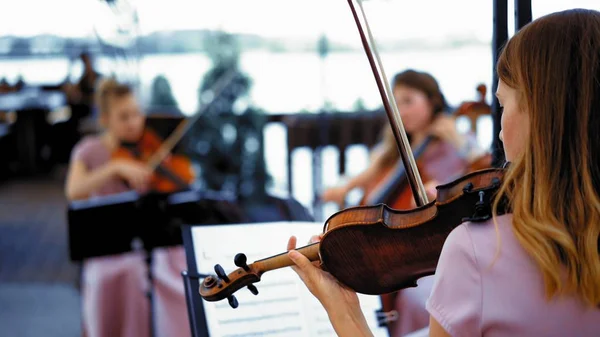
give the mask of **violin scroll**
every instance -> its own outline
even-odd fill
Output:
[[[251,283],[259,282],[261,273],[257,270],[251,267],[246,265],[247,270],[244,268],[238,268],[228,275],[224,271],[221,265],[217,264],[214,268],[216,275],[213,275],[206,277],[200,286],[200,293],[202,297],[208,301],[218,301],[227,298],[229,303],[232,308],[237,308],[239,304],[233,293],[242,288],[247,286],[254,295],[258,295],[258,289]],[[243,254],[238,254],[235,261],[238,262],[238,256],[246,256]]]
[[[254,295],[258,295],[259,292],[254,283],[260,282],[261,276],[264,272],[290,266],[294,264],[285,252],[271,257],[256,261],[248,266],[246,254],[240,253],[234,257],[234,264],[239,268],[228,274],[227,275],[221,265],[215,265],[214,270],[216,275],[212,275],[205,278],[200,286],[199,292],[202,298],[208,301],[219,301],[227,298],[231,307],[236,309],[239,303],[233,294],[240,289],[247,287],[250,292]],[[319,243],[315,243],[304,247],[298,248],[297,251],[303,254],[311,261],[319,261]]]

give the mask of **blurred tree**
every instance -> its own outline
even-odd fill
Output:
[[[204,41],[207,52],[214,66],[204,75],[198,91],[200,108],[207,104],[202,116],[188,136],[188,146],[192,156],[199,162],[201,182],[205,188],[213,190],[227,190],[237,194],[243,200],[260,201],[266,194],[266,188],[269,180],[264,159],[264,148],[263,131],[266,121],[264,113],[250,104],[248,95],[251,85],[251,79],[239,69],[239,57],[240,49],[235,36],[224,32],[216,32]],[[226,86],[218,97],[211,99],[206,98],[220,78],[230,72],[234,72],[234,77]]]
[[[357,98],[354,104],[353,105],[353,110],[356,111],[361,112],[366,110],[366,106],[363,98]]]

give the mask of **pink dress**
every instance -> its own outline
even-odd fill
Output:
[[[150,336],[150,308],[146,292],[148,288],[145,261],[142,253],[133,252],[119,255],[87,259],[83,264],[82,287],[83,292],[82,317],[84,335],[88,337],[141,337]],[[155,250],[153,258],[155,327],[157,337],[178,336],[184,337],[191,336],[181,271],[186,269],[185,253],[182,246]],[[111,154],[98,137],[92,136],[82,140],[73,150],[72,160],[81,160],[90,171],[108,163]],[[120,179],[113,179],[91,196],[107,195],[128,191],[127,187]]]
[[[390,337],[400,337],[420,329],[427,327],[429,324],[429,314],[425,307],[426,302],[429,297],[435,277],[436,276],[432,275],[421,279],[417,281],[418,286],[414,288],[408,288],[397,292],[395,299],[395,309],[398,313],[398,317],[396,321],[390,322]],[[458,151],[450,144],[445,142],[431,144],[419,160],[423,163],[423,174],[435,180],[440,184],[448,183],[462,175],[468,166],[467,161],[459,155]]]
[[[448,333],[453,336],[486,336],[493,337],[516,336],[542,336],[546,337],[563,336],[575,337],[600,336],[600,308],[585,308],[582,303],[572,296],[558,297],[546,302],[542,276],[533,260],[520,245],[512,230],[512,215],[498,216],[499,234],[501,239],[499,256],[492,266],[498,247],[495,226],[491,220],[484,224],[468,223],[457,227],[448,237],[443,248],[436,273],[436,278],[431,295],[427,302],[427,309]]]

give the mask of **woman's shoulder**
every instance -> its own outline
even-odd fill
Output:
[[[104,147],[101,136],[97,135],[87,135],[77,142],[74,148],[87,148]]]
[[[481,222],[474,222],[468,221],[460,225],[469,233],[469,234],[474,240],[478,241],[490,239],[490,233],[494,240],[497,233],[501,235],[505,232],[511,232],[512,224],[512,213],[497,216]]]
[[[497,257],[499,252],[504,252],[503,257],[511,256],[517,253],[524,253],[520,246],[512,229],[512,214],[504,214],[482,222],[466,222],[457,227],[449,237],[449,244],[458,244],[452,241],[468,241],[472,253],[480,265],[489,262],[491,263]]]
[[[512,229],[512,214],[506,214],[483,222],[465,222],[454,229],[447,238],[444,244],[442,254],[447,256],[444,260],[450,263],[458,263],[458,260],[464,259],[472,263],[473,271],[479,271],[487,269],[491,265],[500,262],[500,266],[517,261],[522,261],[527,260],[525,252],[519,243]]]
[[[71,156],[72,160],[82,160],[86,161],[89,157],[106,151],[106,148],[100,136],[96,135],[88,135],[81,139],[73,148]]]
[[[516,335],[515,331],[520,331],[519,335],[536,336],[564,336],[569,335],[586,336],[600,328],[600,310],[589,310],[577,298],[570,296],[562,296],[547,300],[542,276],[535,261],[522,246],[513,227],[513,215],[507,214],[481,223],[467,222],[457,227],[446,240],[436,273],[437,279],[428,304],[428,308],[432,314],[448,331],[465,335],[481,335],[481,331],[493,332],[497,335]]]
[[[487,290],[492,288],[501,293],[505,284],[495,287],[497,281],[488,282],[488,277],[500,275],[505,278],[512,275],[511,269],[506,269],[505,256],[507,252],[505,233],[510,233],[511,215],[504,215],[481,223],[467,222],[456,227],[449,235],[445,241],[435,273],[436,279],[430,297],[427,302],[427,309],[430,313],[444,328],[450,335],[475,336],[480,336],[487,321],[484,315]],[[498,262],[503,266],[494,265],[494,273],[489,273],[489,267],[494,260],[498,247],[497,240],[499,236],[502,241],[502,255]]]

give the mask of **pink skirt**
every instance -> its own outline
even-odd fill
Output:
[[[425,307],[426,302],[430,295],[434,281],[434,275],[422,278],[417,282],[418,286],[414,288],[409,288],[399,291],[396,298],[395,309],[398,313],[398,320],[393,323],[390,333],[390,337],[400,337],[424,328],[429,327],[429,314]]]
[[[146,293],[148,289],[147,272],[143,253],[128,253],[122,255],[90,259],[84,262],[82,279],[83,301],[82,307],[84,337],[141,337],[150,336],[150,307]],[[187,269],[184,249],[180,247],[155,250],[153,261],[154,285],[154,316],[157,337],[176,336],[191,336],[181,271]]]

